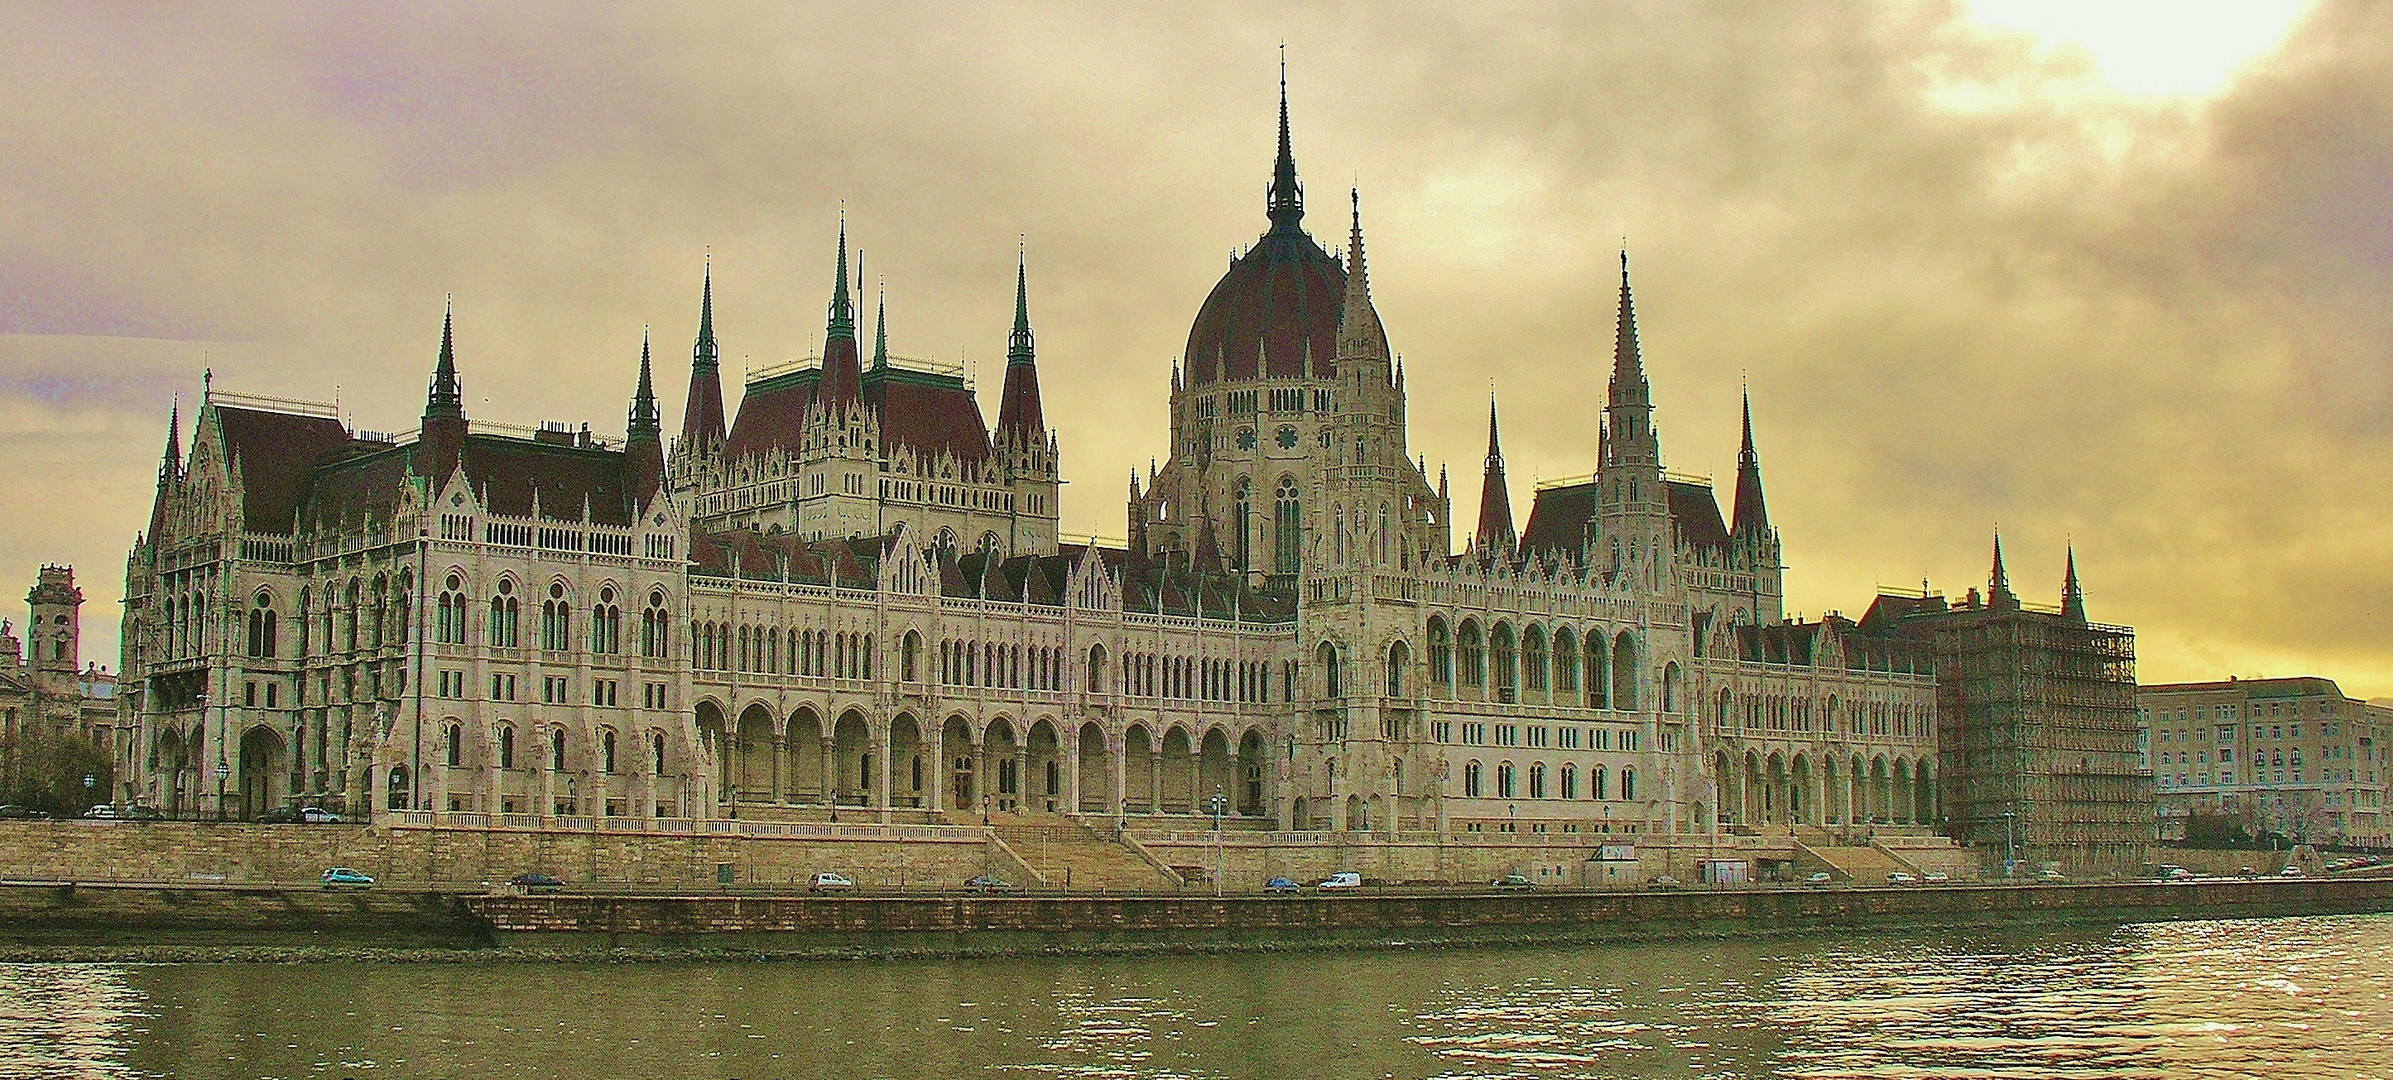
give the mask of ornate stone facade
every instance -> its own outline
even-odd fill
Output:
[[[987,425],[961,372],[888,354],[884,306],[867,367],[848,279],[843,227],[822,356],[755,373],[726,424],[709,285],[704,288],[684,427],[665,453],[645,349],[624,443],[557,426],[519,433],[466,422],[447,328],[421,430],[411,438],[354,433],[307,405],[209,394],[186,461],[171,426],[154,519],[128,561],[126,659],[140,719],[139,794],[179,812],[241,816],[295,800],[572,823],[596,817],[927,817],[1022,811],[1150,823],[1217,812],[1269,828],[1357,833],[1690,834],[1761,825],[1934,821],[1934,680],[1904,647],[1784,619],[1778,536],[1767,523],[1749,412],[1733,520],[1724,522],[1709,481],[1665,472],[1624,255],[1608,403],[1587,432],[1594,475],[1543,488],[1515,536],[1492,411],[1481,526],[1455,556],[1447,481],[1408,454],[1404,377],[1369,293],[1358,196],[1343,259],[1307,235],[1284,106],[1267,232],[1207,297],[1170,379],[1170,460],[1130,483],[1124,548],[1060,541],[1060,441],[1041,411],[1024,269],[997,425]]]

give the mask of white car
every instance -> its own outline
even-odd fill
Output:
[[[829,891],[852,891],[856,884],[849,878],[837,872],[823,871],[814,875],[810,883],[810,891],[820,892]]]
[[[2305,876],[2299,865],[2289,862],[2281,870],[2279,876],[2285,878],[2299,878]]]
[[[1916,884],[1917,880],[1914,876],[1906,872],[1898,871],[1887,874],[1887,883],[1892,886],[1900,886]]]
[[[1945,871],[1931,870],[1924,873],[1922,879],[1925,883],[1934,884],[1942,884],[1949,883],[1950,877]]]
[[[1326,890],[1335,889],[1359,889],[1362,885],[1361,874],[1354,872],[1337,872],[1322,881],[1315,887]]]

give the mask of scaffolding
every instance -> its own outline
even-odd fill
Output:
[[[2149,860],[2157,831],[2153,781],[2141,768],[2137,744],[2133,629],[2086,622],[2054,612],[2012,607],[1955,608],[1904,619],[1903,632],[1929,642],[1937,660],[1939,761],[1950,835],[2028,873],[2054,867],[2072,877],[2138,875]]]

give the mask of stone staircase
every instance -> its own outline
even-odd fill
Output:
[[[1105,838],[1069,818],[1058,815],[1030,812],[989,814],[989,827],[1014,855],[1042,880],[1028,883],[1080,891],[1135,892],[1176,892],[1180,881],[1137,849]]]
[[[1798,838],[1795,845],[1796,856],[1794,870],[1799,878],[1824,870],[1836,881],[1865,885],[1885,885],[1889,875],[1898,872],[1920,875],[1916,867],[1875,846],[1837,846],[1826,843],[1817,843]]]

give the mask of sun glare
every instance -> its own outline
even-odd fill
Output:
[[[2051,48],[2083,48],[2108,84],[2131,94],[2207,97],[2224,87],[2244,64],[2272,52],[2316,3],[2311,0],[1966,0],[1969,13],[1983,26],[2031,33]]]

